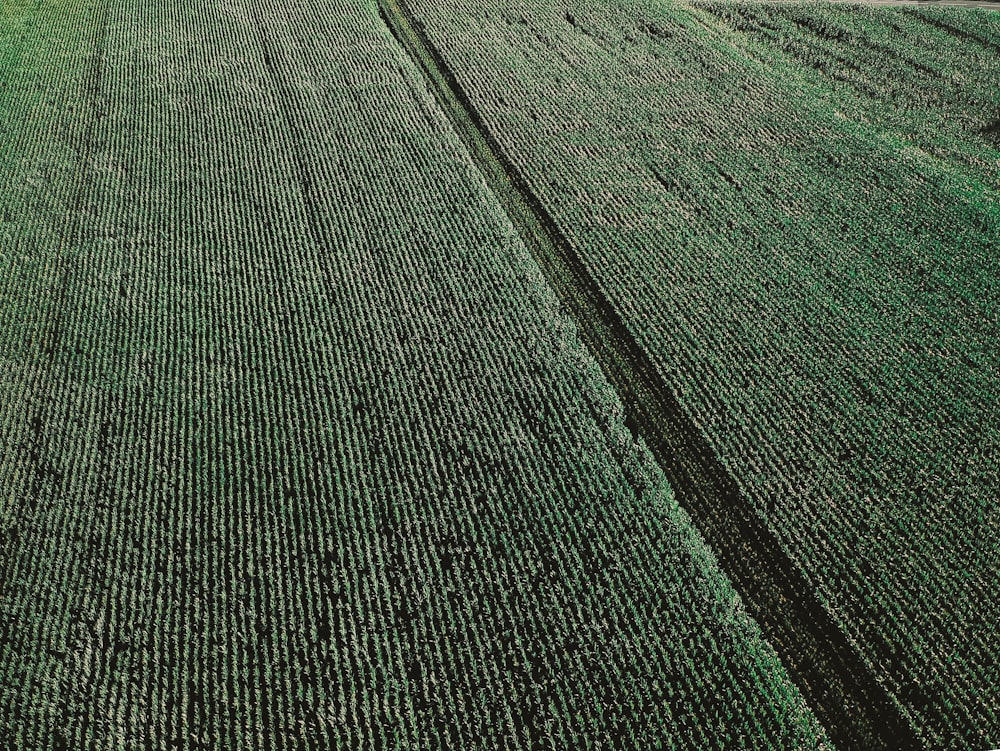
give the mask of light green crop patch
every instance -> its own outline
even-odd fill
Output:
[[[0,7],[0,448],[9,453],[30,444],[35,395],[54,342],[60,282],[65,272],[65,259],[73,248],[74,206],[86,162],[85,135],[91,117],[85,85],[95,43],[93,3],[1,2]],[[0,536],[6,539],[31,478],[27,464],[17,461],[0,461]],[[45,706],[31,708],[44,725]]]
[[[85,81],[93,63],[96,38],[94,3],[7,2],[0,6],[0,357],[35,360],[44,343],[61,271],[61,257],[72,249],[73,204],[85,165],[86,131],[91,117]]]

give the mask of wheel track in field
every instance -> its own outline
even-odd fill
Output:
[[[760,518],[681,404],[660,377],[650,357],[636,341],[571,244],[560,231],[517,168],[490,133],[417,19],[397,0],[377,0],[382,19],[425,78],[426,83],[566,309],[577,323],[581,337],[624,403],[627,426],[645,440],[666,475],[680,504],[686,509],[804,697],[835,744],[845,750],[916,749],[921,746],[912,729],[820,601],[805,577],[783,550],[774,534]]]

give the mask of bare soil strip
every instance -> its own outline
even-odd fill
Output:
[[[426,81],[562,302],[579,326],[580,334],[625,405],[628,426],[643,438],[664,470],[680,502],[692,518],[808,702],[837,746],[852,749],[919,749],[915,733],[839,629],[809,583],[778,544],[777,539],[751,507],[688,414],[659,377],[649,357],[636,342],[579,257],[480,118],[416,20],[397,0],[378,0],[381,17],[424,75]]]

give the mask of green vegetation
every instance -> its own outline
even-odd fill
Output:
[[[852,736],[843,716],[896,718],[928,750],[1000,747],[1000,632],[993,603],[1000,584],[1000,293],[1000,12],[809,3],[642,0],[405,0],[418,25],[404,51],[371,2],[316,0],[271,4],[0,0],[0,749],[662,748],[821,749]],[[849,697],[808,679],[848,663],[867,685]],[[877,692],[890,711],[855,706]],[[800,642],[785,638],[810,613]]]
[[[977,11],[778,4],[565,2],[406,2],[486,129],[582,259],[589,273],[711,446],[754,510],[780,540],[780,548],[807,578],[851,644],[927,748],[984,748],[1000,744],[1000,710],[995,669],[1000,639],[991,602],[999,584],[997,504],[1000,383],[1000,310],[996,284],[1000,268],[1000,155],[995,135],[1000,106],[997,76],[1000,15]]]
[[[647,448],[627,429],[619,403],[419,77],[370,4],[308,0],[294,4],[136,2],[113,4],[68,1],[0,5],[0,208],[0,749],[660,748],[829,748],[824,733],[684,513]]]
[[[995,147],[1000,146],[1000,51],[997,19],[993,14],[934,7],[892,9],[861,6],[849,8],[817,3],[717,3],[698,4],[744,36],[745,51],[763,61],[795,69],[814,93],[848,118],[865,124],[889,138],[897,138],[926,155],[966,167],[994,190],[1000,188],[1000,162],[993,151],[983,149],[983,140]]]
[[[81,2],[68,9],[44,3],[5,0],[0,5],[0,242],[0,382],[12,398],[0,401],[0,424],[20,410],[19,385],[37,376],[28,372],[40,363],[36,354],[44,350],[58,296],[58,282],[65,255],[75,186],[79,182],[90,116],[85,110],[89,55],[93,41],[93,5]],[[0,491],[0,504],[8,498]]]

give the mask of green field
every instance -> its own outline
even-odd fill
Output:
[[[995,746],[1000,726],[1000,682],[991,656],[1000,652],[992,594],[1000,583],[996,540],[1000,385],[1000,154],[992,131],[1000,114],[1000,16],[977,10],[859,8],[832,5],[712,3],[696,6],[600,2],[493,4],[480,0],[444,5],[416,0],[408,3],[484,124],[581,257],[593,279],[726,468],[893,701],[929,749]]]
[[[995,593],[1000,587],[1000,420],[1000,13],[942,8],[871,8],[793,3],[405,0],[408,43],[387,2],[0,0],[0,751],[103,749],[717,749],[992,748],[1000,745],[1000,642]]]

